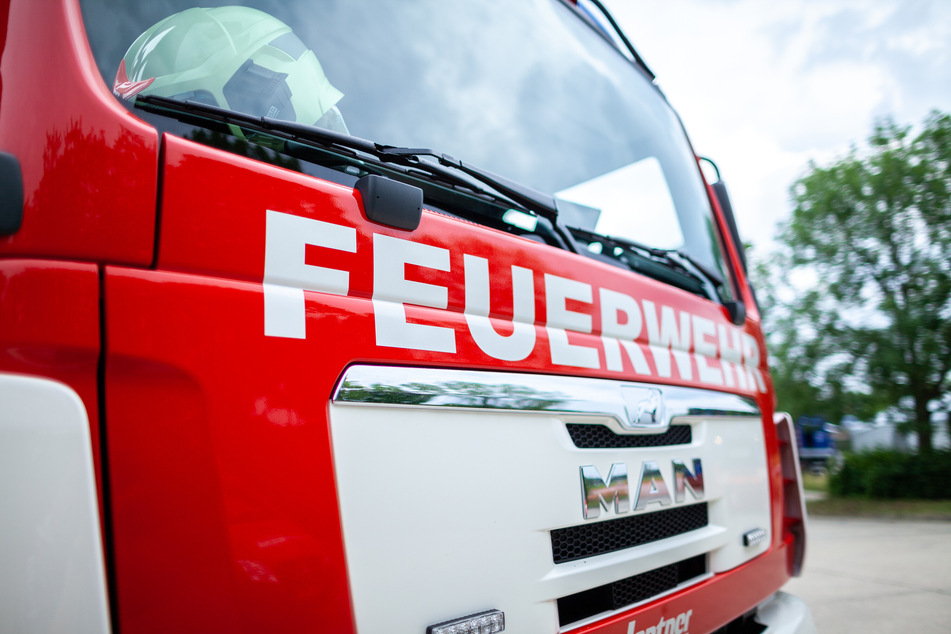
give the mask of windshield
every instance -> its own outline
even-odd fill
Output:
[[[646,75],[573,8],[558,0],[521,0],[517,2],[422,0],[399,2],[380,0],[262,0],[246,3],[263,14],[203,1],[200,10],[182,0],[149,0],[139,3],[84,0],[82,7],[88,37],[103,78],[129,106],[131,97],[150,94],[205,103],[237,111],[291,120],[395,146],[430,148],[560,199],[559,223],[586,230],[575,234],[585,249],[611,256],[620,243],[590,240],[591,231],[662,249],[677,249],[726,278],[713,218],[698,166],[676,115]],[[205,39],[196,43],[179,37],[187,27]],[[260,81],[269,82],[266,96],[252,88]],[[227,40],[233,60],[221,57]],[[525,218],[506,219],[523,227]]]

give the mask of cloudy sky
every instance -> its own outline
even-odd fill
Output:
[[[951,0],[605,0],[605,4],[612,10],[683,120],[698,153],[715,159],[730,189],[743,238],[754,243],[754,254],[762,256],[770,249],[777,221],[789,214],[789,185],[806,170],[810,159],[822,164],[847,154],[851,145],[863,147],[876,119],[891,115],[898,123],[919,125],[933,107],[951,113]]]

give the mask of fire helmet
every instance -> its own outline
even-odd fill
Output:
[[[290,27],[267,13],[247,7],[232,6],[215,8],[191,8],[165,18],[141,34],[129,48],[119,66],[113,89],[117,97],[130,100],[137,95],[153,95],[200,102],[255,116],[264,116],[306,124],[347,130],[335,106],[343,94],[330,84],[315,54],[295,35]]]

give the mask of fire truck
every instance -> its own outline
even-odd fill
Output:
[[[708,183],[678,117],[609,12],[598,1],[258,0],[189,4],[188,0],[2,0],[0,10],[0,629],[4,632],[242,632],[450,634],[477,633],[677,634],[815,631],[807,606],[780,589],[803,565],[806,523],[792,423],[775,409],[761,323],[723,183]]]

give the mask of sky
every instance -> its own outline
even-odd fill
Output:
[[[776,224],[791,213],[789,187],[808,170],[810,160],[822,166],[847,155],[852,146],[863,149],[876,121],[891,115],[898,124],[919,126],[932,108],[951,113],[951,0],[604,0],[682,119],[697,153],[715,160],[728,187],[743,239],[754,244],[753,258],[765,258],[774,247]]]

